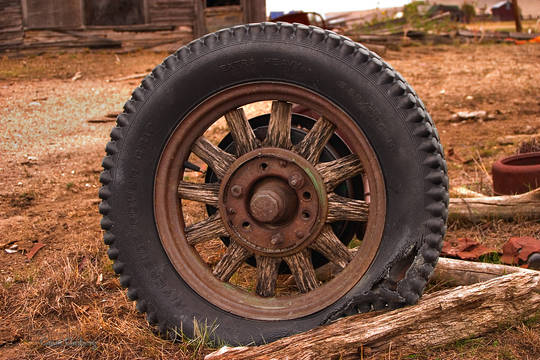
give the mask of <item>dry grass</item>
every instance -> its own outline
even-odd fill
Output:
[[[105,254],[105,246],[100,244],[89,244],[75,251],[45,260],[37,267],[32,268],[24,274],[19,274],[17,279],[0,287],[0,311],[4,323],[11,327],[5,331],[17,335],[12,342],[19,343],[18,353],[22,351],[25,356],[47,359],[70,358],[122,359],[127,358],[168,358],[173,359],[200,358],[207,352],[211,327],[202,327],[199,336],[195,339],[185,339],[179,331],[176,335],[177,343],[165,340],[153,332],[125,295],[125,291],[121,289],[111,267],[111,263]]]

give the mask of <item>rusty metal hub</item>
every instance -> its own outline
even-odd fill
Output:
[[[262,255],[280,257],[297,252],[309,245],[319,234],[325,222],[327,210],[327,197],[322,179],[311,163],[292,151],[279,148],[261,148],[246,154],[237,159],[223,179],[220,190],[219,207],[225,227],[238,243],[256,253]]]

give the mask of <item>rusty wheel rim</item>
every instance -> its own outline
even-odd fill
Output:
[[[154,194],[155,220],[162,244],[171,262],[184,281],[203,298],[221,309],[243,317],[264,320],[294,319],[314,313],[332,304],[354,287],[368,269],[376,254],[382,237],[386,211],[386,199],[383,175],[375,153],[363,133],[346,113],[324,97],[299,86],[274,82],[260,82],[240,85],[221,91],[202,102],[183,119],[171,135],[164,149],[156,171]],[[291,103],[301,104],[322,115],[299,144],[292,145],[290,135]],[[264,99],[273,101],[268,132],[263,142],[256,138],[241,107]],[[220,184],[197,184],[184,181],[184,164],[192,152],[210,167],[220,180]],[[354,250],[347,248],[335,235],[330,224],[341,220],[366,222],[365,232],[360,246]],[[222,151],[202,135],[220,116],[224,116],[236,146],[236,155]],[[230,242],[223,256],[212,269],[201,257],[194,246],[219,237],[230,237]],[[181,199],[195,201],[218,207],[219,212],[186,227]],[[228,281],[251,255],[257,259],[252,292],[235,286]],[[344,198],[332,192],[339,184],[361,174],[368,193],[363,200]],[[329,162],[317,163],[326,143],[334,133],[349,147],[351,154]],[[310,258],[312,249],[318,252],[341,270],[324,284],[318,280]],[[280,296],[275,292],[280,262],[286,262],[299,293]]]

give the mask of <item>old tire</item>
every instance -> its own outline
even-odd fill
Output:
[[[195,327],[210,326],[213,338],[233,344],[263,343],[306,330],[346,314],[398,307],[417,302],[436,263],[444,235],[448,204],[446,167],[437,131],[422,102],[399,73],[363,46],[331,32],[298,24],[260,23],[224,29],[192,42],[167,58],[145,78],[124,107],[111,134],[103,164],[100,212],[111,259],[130,300],[137,300],[137,307],[161,333],[174,338],[180,330],[187,336],[196,336]],[[217,140],[212,144],[201,135],[225,113],[233,141]],[[240,108],[245,104],[264,100],[272,101],[273,114],[246,121]],[[184,178],[186,165],[193,168],[193,153],[210,165],[207,172],[217,174],[212,181],[190,173],[190,179]],[[187,199],[208,205],[210,211],[189,226]],[[341,264],[342,271],[322,282],[313,274],[327,263]],[[319,120],[289,113],[291,103],[309,106],[322,116]],[[223,246],[215,261],[207,260],[207,240],[215,247]],[[362,238],[356,252],[348,250],[354,235]],[[236,271],[245,271],[246,283],[239,281]],[[235,126],[245,129],[243,139]],[[218,214],[228,221],[216,221]],[[240,182],[244,188],[232,188]],[[272,176],[264,177],[269,168]]]
[[[494,190],[496,194],[503,195],[513,195],[528,192],[540,186],[540,152],[533,152],[514,155],[500,159],[494,162],[492,168],[492,174]]]

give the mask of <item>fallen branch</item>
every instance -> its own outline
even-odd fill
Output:
[[[148,73],[137,73],[139,74],[135,74],[127,76],[116,78],[105,80],[108,82],[115,82],[129,80],[135,79],[142,78],[148,75]]]
[[[205,359],[266,359],[274,357],[279,353],[279,358],[296,359],[327,359],[333,357],[344,359],[360,358],[365,355],[388,352],[389,348],[398,349],[401,355],[417,352],[426,347],[442,346],[458,340],[480,335],[498,328],[500,323],[526,318],[540,311],[540,272],[523,269],[516,273],[495,278],[482,283],[445,290],[424,296],[417,305],[382,313],[378,312],[357,315],[341,319],[329,325],[316,328],[307,332],[281,339],[272,343],[256,347],[227,348],[208,355]]]
[[[98,118],[88,119],[87,122],[90,123],[107,123],[114,122],[117,120],[114,118],[104,117],[102,118]]]
[[[489,197],[461,198],[451,198],[449,208],[449,219],[454,220],[465,219],[474,222],[489,218],[514,219],[512,218],[531,219],[540,219],[540,188],[539,188],[524,194]]]

